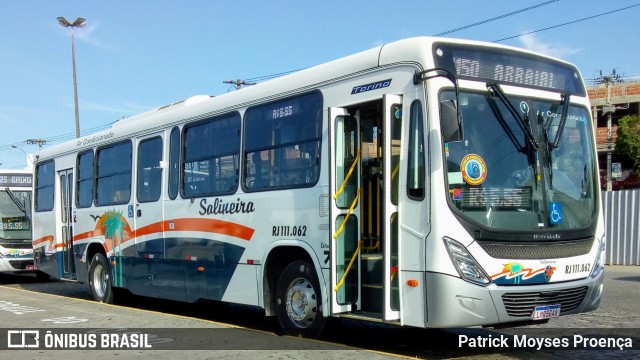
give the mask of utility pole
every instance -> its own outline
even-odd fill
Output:
[[[47,140],[41,139],[27,139],[26,142],[27,144],[34,145],[38,145],[38,153],[39,153],[43,145],[47,144]]]
[[[234,80],[227,80],[222,82],[224,83],[231,84],[235,86],[236,88],[236,90],[238,90],[243,86],[255,85],[257,83],[253,82],[249,82],[244,80],[238,79]]]
[[[607,97],[606,102],[602,109],[602,114],[607,116],[607,174],[606,191],[612,191],[612,153],[613,149],[612,134],[612,114],[615,112],[616,108],[611,101],[611,84],[620,83],[624,81],[620,75],[616,73],[615,68],[610,75],[603,76],[601,70],[600,73],[599,82],[604,83],[607,89]]]

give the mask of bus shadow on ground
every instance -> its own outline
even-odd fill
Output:
[[[331,319],[327,328],[319,340],[325,345],[312,344],[307,340],[275,335],[282,335],[277,319],[273,317],[266,317],[262,309],[255,307],[211,301],[201,302],[194,304],[136,296],[124,291],[117,291],[116,296],[116,305],[178,315],[246,328],[242,329],[214,329],[193,337],[187,346],[198,346],[202,344],[215,348],[218,343],[209,343],[202,338],[206,334],[214,336],[225,349],[233,348],[234,344],[240,344],[236,340],[248,336],[245,330],[256,330],[267,334],[260,334],[252,346],[264,350],[293,349],[306,350],[329,350],[351,348],[382,352],[417,358],[443,359],[476,357],[483,358],[531,359],[563,357],[593,359],[594,351],[600,356],[640,355],[640,331],[636,329],[594,329],[543,328],[521,327],[501,329],[481,328],[430,329],[405,327],[347,319]],[[40,282],[34,274],[0,274],[0,285],[18,286],[23,289],[76,298],[91,299],[88,285],[62,281]],[[614,338],[619,341],[601,349],[588,344],[579,348],[574,347],[573,339],[575,335],[600,339]],[[622,350],[615,345],[624,345],[620,339],[631,338],[635,348]],[[539,345],[544,340],[560,342],[566,341],[567,347]],[[627,281],[640,281],[639,276],[629,276],[616,279]]]
[[[47,281],[42,277],[37,275],[36,272],[24,272],[20,273],[0,273],[0,285],[21,284],[29,284],[43,282]]]

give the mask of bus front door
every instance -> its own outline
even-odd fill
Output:
[[[330,254],[331,262],[331,314],[337,314],[359,310],[360,305],[360,274],[359,270],[361,245],[360,236],[360,153],[359,124],[357,118],[350,115],[345,108],[329,108],[329,115],[331,122],[330,154],[332,167],[330,184],[331,222]]]
[[[73,186],[74,178],[72,169],[67,169],[58,172],[61,198],[61,211],[60,213],[62,226],[61,227],[62,251],[62,259],[59,258],[59,273],[61,278],[68,279],[76,279],[75,262],[74,258],[73,237],[74,220],[73,201]]]
[[[360,304],[358,316],[396,323],[400,318],[399,280],[400,274],[399,265],[398,206],[402,121],[403,114],[402,107],[403,97],[395,95],[385,95],[379,100],[353,106],[348,109],[357,118],[360,125],[360,195],[360,265]]]

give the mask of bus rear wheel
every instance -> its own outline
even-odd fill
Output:
[[[322,311],[322,303],[318,278],[313,267],[307,261],[295,261],[287,266],[282,273],[278,281],[276,292],[276,313],[281,326],[287,335],[309,338],[314,338],[319,337],[324,327],[326,320]]]
[[[105,257],[101,252],[94,255],[94,256],[90,264],[89,275],[89,283],[93,297],[96,301],[106,303],[113,303],[113,299],[114,299],[109,265]]]

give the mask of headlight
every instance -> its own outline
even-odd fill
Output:
[[[605,245],[605,239],[604,235],[599,239],[598,250],[594,264],[593,264],[590,276],[593,278],[597,277],[604,269],[605,253],[606,246]]]
[[[483,285],[489,284],[491,281],[489,277],[484,272],[481,267],[473,257],[462,244],[448,237],[444,237],[443,239],[451,259],[460,276],[465,280],[478,284]]]

